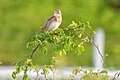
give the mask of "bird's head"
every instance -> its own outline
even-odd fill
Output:
[[[61,14],[61,10],[58,9],[54,11],[54,15],[56,15],[60,16]]]

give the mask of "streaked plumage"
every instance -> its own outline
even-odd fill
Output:
[[[38,32],[40,32],[45,30],[52,31],[56,30],[60,25],[62,21],[61,11],[59,10],[55,10],[54,12],[54,16],[50,17],[46,22],[44,25]]]

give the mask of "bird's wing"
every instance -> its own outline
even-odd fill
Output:
[[[42,30],[47,30],[51,23],[54,21],[56,17],[54,16],[53,16],[49,18],[41,29]]]

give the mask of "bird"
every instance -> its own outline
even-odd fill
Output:
[[[49,31],[53,31],[57,29],[60,25],[62,21],[62,15],[61,10],[58,9],[54,11],[54,15],[49,18],[48,19],[42,27],[42,28],[37,31],[37,33],[44,31],[47,31],[45,30]]]

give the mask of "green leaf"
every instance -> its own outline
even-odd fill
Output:
[[[108,71],[107,70],[103,70],[99,72],[102,74],[108,75]]]
[[[18,66],[23,66],[24,65],[24,61],[22,60],[19,61],[15,64]]]
[[[96,31],[93,31],[94,36],[96,33]]]
[[[87,25],[90,30],[91,28],[89,21],[88,23],[87,21]]]
[[[82,28],[85,28],[85,24],[83,22],[81,25]]]
[[[84,46],[80,46],[80,49],[83,53],[85,51]]]
[[[26,62],[26,64],[30,64],[32,61],[32,59],[27,59]]]
[[[33,42],[28,42],[26,45],[26,46],[28,49],[32,49],[36,44],[36,41],[31,41]]]
[[[44,47],[42,50],[42,53],[45,55],[47,55],[48,50],[46,50],[48,49]]]
[[[78,25],[75,21],[71,21],[73,22],[68,26],[71,27],[77,27]]]
[[[35,65],[34,68],[36,72],[39,72],[39,66],[37,65]]]
[[[80,55],[81,53],[80,49],[78,48],[74,51],[78,54],[76,55]]]
[[[78,48],[80,52],[84,52],[85,51],[84,46],[80,45],[77,46],[80,48]]]
[[[105,54],[106,57],[110,55],[106,54]]]
[[[66,52],[65,49],[63,49],[63,52],[66,56]]]
[[[82,36],[82,34],[79,34],[78,37],[81,38]]]
[[[29,41],[26,45],[26,48],[31,48]]]
[[[18,66],[16,69],[16,73],[20,73],[22,70],[22,66]]]
[[[50,72],[48,70],[47,67],[47,66],[46,64],[43,68],[43,72],[40,73],[43,75],[45,75]]]
[[[12,78],[15,79],[16,78],[16,74],[17,74],[15,70],[12,74]]]
[[[73,74],[76,75],[80,72],[79,68],[77,68],[73,70]]]
[[[23,80],[27,80],[28,76],[26,73],[23,78]]]

